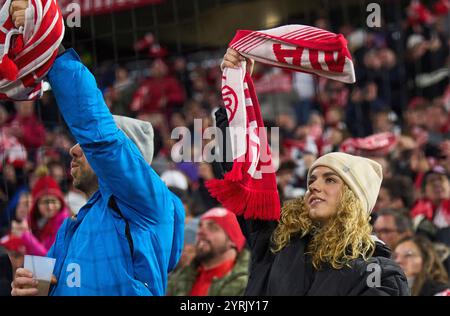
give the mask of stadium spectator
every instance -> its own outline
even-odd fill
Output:
[[[398,243],[401,239],[411,236],[414,234],[413,229],[412,222],[408,215],[407,210],[397,209],[382,209],[376,213],[376,218],[373,230],[376,236],[386,243],[386,244],[392,251]]]
[[[196,254],[192,264],[175,272],[170,276],[167,295],[218,296],[239,296],[243,294],[247,284],[248,274],[249,253],[244,249],[245,243],[245,239],[241,231],[235,215],[231,212],[223,208],[213,208],[201,216],[196,239]]]
[[[408,237],[400,241],[395,248],[393,255],[394,260],[400,265],[408,279],[408,283],[413,296],[426,296],[441,295],[450,296],[448,280],[448,275],[444,267],[438,257],[431,242],[424,237],[419,236]]]

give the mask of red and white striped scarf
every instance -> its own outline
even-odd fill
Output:
[[[225,174],[224,179],[214,179],[207,182],[207,187],[212,196],[218,199],[223,206],[244,217],[269,220],[278,220],[280,215],[280,205],[276,182],[275,171],[273,165],[258,101],[250,74],[245,73],[246,66],[244,61],[239,69],[226,68],[223,73],[222,92],[223,101],[227,110],[233,157],[233,167],[231,171]],[[262,31],[239,30],[229,45],[244,56],[265,64],[283,68],[315,74],[347,83],[355,82],[354,68],[346,41],[344,37],[318,28],[301,25],[289,25]]]
[[[61,43],[64,36],[64,25],[62,16],[56,0],[29,0],[29,5],[25,12],[25,25],[17,30],[14,26],[9,11],[11,0],[6,0],[0,11],[0,99],[19,100],[29,100],[37,98],[42,94],[42,89],[41,84],[42,80],[49,70],[58,52],[58,48]]]

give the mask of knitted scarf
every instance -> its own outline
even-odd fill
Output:
[[[233,162],[232,170],[225,174],[224,179],[215,179],[208,181],[206,185],[211,195],[217,199],[225,207],[246,218],[270,220],[278,220],[280,216],[280,205],[276,182],[275,170],[272,166],[271,155],[257,97],[251,77],[245,70],[246,65],[243,61],[239,69],[224,68],[222,84],[222,95],[228,118]],[[318,28],[301,25],[288,25],[272,29],[260,31],[239,30],[229,45],[242,55],[262,63],[292,70],[310,73],[347,83],[355,82],[354,68],[345,38],[340,34],[338,35]]]
[[[64,25],[62,16],[56,0],[29,0],[29,5],[25,12],[25,25],[17,30],[14,26],[9,11],[11,0],[6,0],[0,11],[0,99],[19,100],[29,100],[37,98],[42,94],[41,82],[43,78],[47,73],[57,55],[58,49],[64,35]]]

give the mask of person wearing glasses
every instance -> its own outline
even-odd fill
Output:
[[[450,296],[450,291],[448,275],[443,265],[440,261],[432,243],[426,237],[417,235],[412,237],[407,237],[401,240],[396,246],[393,254],[393,258],[400,266],[403,270],[408,280],[408,284],[411,290],[411,294],[414,296]]]
[[[373,231],[377,237],[381,239],[392,250],[401,239],[408,237],[413,235],[413,229],[411,220],[407,214],[407,209],[403,213],[402,209],[382,209],[376,213],[377,217],[375,222]]]

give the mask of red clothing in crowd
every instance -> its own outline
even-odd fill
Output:
[[[210,269],[206,269],[200,265],[199,269],[199,273],[190,293],[191,296],[207,296],[209,289],[214,278],[221,278],[231,271],[234,265],[235,260],[230,260],[224,262],[218,266]]]
[[[144,81],[134,94],[130,107],[131,111],[136,111],[140,113],[153,113],[157,112],[162,113],[166,112],[167,108],[176,105],[181,105],[185,99],[185,94],[182,87],[175,77],[169,76],[162,78],[149,78]]]
[[[33,115],[26,117],[21,117],[17,116],[12,119],[8,125],[9,127],[14,128],[18,127],[21,131],[21,135],[16,135],[21,143],[27,148],[37,148],[41,146],[45,143],[45,129],[42,123]]]
[[[440,205],[434,205],[430,200],[426,199],[419,199],[411,211],[411,215],[413,219],[417,216],[422,215],[427,219],[431,221],[434,221],[436,225],[440,228],[450,226],[450,200],[442,200]],[[437,214],[440,217],[436,218]]]
[[[64,221],[70,214],[65,202],[64,196],[57,182],[51,176],[43,176],[37,180],[32,190],[32,196],[33,202],[29,217],[29,222],[30,230],[24,233],[21,238],[26,247],[27,254],[45,256],[55,240],[58,230]],[[38,206],[39,199],[45,195],[53,195],[59,199],[61,203],[61,207],[58,213],[51,218],[48,219],[41,228],[38,223],[41,216],[39,213]]]

